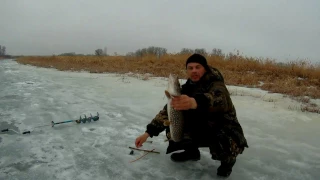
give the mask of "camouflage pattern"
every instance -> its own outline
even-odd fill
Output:
[[[194,98],[197,102],[198,106],[196,110],[188,110],[183,112],[185,122],[184,133],[185,134],[184,139],[187,141],[191,141],[199,147],[209,147],[212,159],[224,161],[229,161],[233,159],[238,155],[243,153],[245,147],[249,148],[241,126],[237,118],[236,111],[224,82],[224,79],[222,75],[216,68],[210,67],[210,71],[205,73],[203,77],[196,83],[191,82],[189,78],[186,83],[182,85],[182,93]],[[164,122],[168,120],[167,105],[162,109],[147,126],[146,132],[151,136],[149,137],[157,136],[166,129],[166,134],[169,141],[169,146],[173,146],[175,143],[171,140],[169,127],[164,126]],[[177,148],[168,147],[170,150],[166,152],[168,153],[172,152],[180,148],[184,148],[177,144]]]

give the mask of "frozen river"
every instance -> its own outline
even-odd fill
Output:
[[[157,179],[166,179],[170,180],[179,179],[219,179],[215,172],[220,163],[211,159],[207,148],[201,148],[201,161],[178,164],[170,161],[169,155],[165,154],[167,144],[164,133],[157,137],[150,138],[153,142],[144,144],[143,149],[154,149],[161,154],[150,154],[135,162],[129,163],[144,153],[136,150],[131,156],[129,146],[134,146],[134,139],[144,132],[146,126],[165,104],[164,91],[167,82],[162,78],[151,78],[147,82],[135,77],[124,77],[114,74],[91,74],[84,72],[63,72],[52,69],[38,68],[19,64],[12,60],[1,60],[0,65],[0,130],[10,128],[11,131],[0,133],[0,179],[42,180],[61,179],[65,180],[70,179],[82,180],[93,179],[137,179],[142,180]],[[228,179],[255,180],[268,180],[272,179],[287,180],[313,180],[320,179],[320,114],[302,112],[292,107],[299,107],[298,103],[277,94],[268,94],[264,91],[233,86],[227,86],[233,94],[232,98],[250,148],[246,149],[239,157],[231,175]],[[95,115],[98,111],[100,115],[99,121],[83,124],[69,123],[50,126],[51,121],[58,122],[71,119],[77,119],[81,115]],[[35,126],[48,125],[36,129]],[[29,130],[31,134],[21,134]]]

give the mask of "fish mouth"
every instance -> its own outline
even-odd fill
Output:
[[[172,74],[170,74],[168,78],[168,87],[166,91],[165,92],[165,93],[167,97],[167,98],[171,98],[175,96],[179,96],[180,94],[180,85],[178,77]]]

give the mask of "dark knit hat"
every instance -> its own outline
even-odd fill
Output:
[[[187,59],[186,63],[186,67],[187,69],[187,64],[193,62],[201,64],[206,70],[209,70],[209,65],[208,67],[207,61],[205,57],[199,54],[196,53],[192,55]]]

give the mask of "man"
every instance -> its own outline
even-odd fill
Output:
[[[229,177],[238,155],[243,153],[245,147],[249,148],[241,126],[238,121],[235,108],[233,104],[221,73],[215,68],[209,66],[205,57],[199,54],[193,54],[187,59],[186,64],[188,79],[186,83],[182,86],[182,95],[178,97],[173,98],[172,103],[172,107],[183,112],[185,124],[184,127],[184,138],[180,143],[173,142],[170,138],[170,128],[163,125],[163,123],[168,120],[167,104],[146,127],[146,132],[137,138],[135,142],[136,147],[141,147],[148,137],[157,136],[166,129],[166,134],[169,141],[169,145],[167,149],[167,154],[179,150],[186,150],[180,153],[173,153],[170,158],[176,162],[181,162],[189,160],[200,160],[200,154],[199,147],[209,147],[212,159],[221,161],[221,164],[217,170],[217,176]]]

